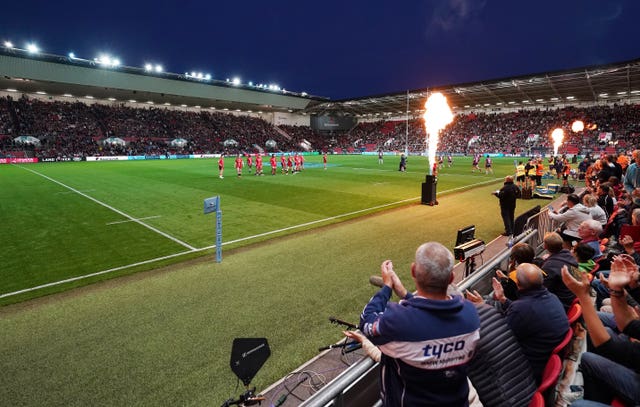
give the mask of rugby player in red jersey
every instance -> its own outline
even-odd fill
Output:
[[[218,159],[219,174],[219,178],[223,179],[224,165],[224,154],[221,154],[219,160]]]
[[[240,177],[241,177],[242,173],[243,163],[243,161],[240,155],[241,154],[238,154],[235,160],[235,167],[237,172],[237,176]]]

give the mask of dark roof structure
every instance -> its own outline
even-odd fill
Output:
[[[282,90],[277,92],[256,86],[238,85],[218,80],[204,81],[180,74],[147,72],[143,69],[125,66],[112,69],[102,67],[96,62],[63,56],[44,54],[31,54],[25,50],[0,47],[0,90],[45,94],[54,96],[89,95],[93,98],[123,102],[134,99],[141,103],[251,112],[285,112],[308,115],[352,116],[363,119],[385,119],[402,116],[416,116],[424,111],[424,103],[431,93],[440,92],[445,95],[454,112],[497,112],[526,108],[551,108],[564,106],[640,102],[640,59],[610,64],[460,84],[438,86],[401,92],[332,101],[327,98]]]
[[[636,101],[640,100],[640,58],[631,61],[552,72],[534,74],[454,85],[438,86],[390,94],[315,103],[305,109],[306,113],[320,115],[330,114],[349,115],[359,117],[384,117],[404,115],[408,112],[415,114],[423,112],[425,101],[432,92],[443,92],[454,111],[498,111],[508,108],[529,108],[533,106],[541,108],[581,104],[591,104]]]

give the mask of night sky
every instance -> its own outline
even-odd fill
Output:
[[[101,1],[27,1],[3,1],[0,13],[0,41],[10,40],[20,49],[33,40],[44,52],[65,55],[72,51],[80,58],[92,59],[105,51],[118,58],[126,65],[142,67],[145,62],[161,63],[166,71],[180,73],[195,71],[212,74],[215,79],[240,77],[242,82],[275,83],[289,90],[338,99],[381,94],[440,85],[446,85],[617,62],[640,58],[640,0],[544,0],[532,1],[508,0],[340,1],[332,0],[310,1],[160,1],[111,0]]]

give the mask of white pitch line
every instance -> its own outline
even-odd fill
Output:
[[[117,267],[89,274],[49,283],[9,293],[1,294],[0,299],[3,298],[13,296],[20,294],[58,285],[66,283],[80,280],[100,275],[105,274],[124,269],[137,266],[151,263],[191,253],[194,252],[191,250],[187,251],[143,261],[127,265]]]
[[[33,173],[59,185],[72,191],[92,201],[117,213],[128,219],[141,225],[193,251],[197,250],[194,247],[168,234],[129,215],[124,212],[117,209],[90,196],[63,183],[38,172],[21,166],[17,166],[25,170]]]
[[[72,191],[62,191],[60,192],[55,193],[57,194],[70,194],[75,193]],[[94,189],[90,189],[81,191],[82,192],[93,192],[96,190]]]
[[[107,223],[106,225],[111,225],[120,224],[130,222],[133,220],[122,220],[124,221],[119,221]],[[141,220],[152,219],[161,217],[161,215],[154,215],[156,216],[151,216],[139,218],[137,218],[137,220]]]

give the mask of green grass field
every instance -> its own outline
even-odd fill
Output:
[[[420,183],[424,180],[426,160],[410,156],[407,173],[397,172],[398,157],[387,158],[381,167],[376,157],[329,156],[331,166],[325,172],[319,164],[320,157],[311,157],[303,174],[235,178],[227,162],[226,178],[220,181],[213,160],[49,164],[0,167],[0,220],[3,226],[0,283],[0,295],[92,273],[121,268],[92,278],[1,298],[3,304],[24,301],[0,308],[0,366],[0,399],[7,405],[217,405],[238,391],[228,362],[233,337],[267,337],[273,354],[253,381],[260,390],[317,354],[317,347],[340,340],[340,330],[326,321],[331,314],[356,322],[359,312],[373,292],[367,276],[378,273],[381,260],[392,258],[401,277],[409,282],[409,266],[416,247],[426,240],[437,240],[451,248],[457,228],[476,223],[478,237],[489,242],[503,230],[496,199],[489,193],[499,187],[503,176],[512,171],[513,159],[495,159],[496,175],[470,174],[470,160],[458,158],[453,168],[445,168],[438,177],[439,206],[419,205]],[[221,195],[225,247],[222,264],[213,263],[214,226],[214,215],[202,215],[203,198]],[[520,201],[516,213],[522,213],[539,202]],[[135,222],[112,223],[128,220],[122,213],[141,220],[156,231]],[[127,265],[179,254],[185,254],[134,267]],[[125,274],[131,275],[95,284],[88,283]],[[67,292],[35,298],[59,290]]]
[[[5,166],[0,168],[1,220],[7,232],[0,239],[3,249],[0,260],[4,270],[0,276],[0,295],[11,293],[84,275],[123,268],[86,281],[101,279],[213,252],[214,236],[215,215],[204,216],[202,209],[204,198],[220,194],[223,213],[223,248],[228,249],[349,219],[413,202],[420,194],[420,184],[424,179],[426,159],[411,156],[408,173],[396,172],[397,158],[388,158],[381,167],[375,157],[333,156],[326,172],[319,164],[320,156],[307,159],[307,169],[301,174],[256,177],[247,173],[238,180],[228,159],[226,179],[218,179],[214,160],[78,163]],[[454,168],[444,168],[439,177],[438,191],[447,191],[490,181],[493,177],[470,173],[468,164],[459,162]],[[3,303],[10,302],[12,297],[21,300],[85,283],[81,281],[0,299]],[[136,267],[130,265],[183,253],[177,257]],[[129,218],[139,219],[139,224]]]

